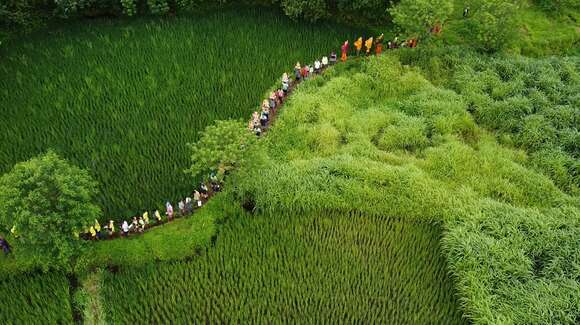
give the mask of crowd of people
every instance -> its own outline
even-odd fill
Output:
[[[194,190],[190,196],[184,198],[178,202],[175,210],[173,206],[168,200],[165,204],[165,210],[163,214],[158,210],[152,211],[151,216],[147,210],[140,215],[135,216],[129,221],[125,220],[116,226],[114,220],[109,220],[107,224],[103,226],[96,219],[93,225],[87,228],[82,236],[85,239],[90,240],[111,239],[117,237],[126,237],[132,234],[141,234],[148,228],[168,222],[172,221],[177,217],[185,217],[190,215],[197,209],[203,206],[210,196],[217,192],[221,191],[221,183],[218,179],[216,173],[211,173],[208,184],[204,182],[200,183],[199,188]]]
[[[139,234],[151,227],[172,221],[177,217],[183,217],[191,215],[195,209],[202,207],[212,194],[221,190],[221,183],[217,178],[216,173],[211,173],[208,183],[202,182],[198,189],[194,190],[191,195],[177,202],[177,211],[169,201],[165,203],[165,210],[163,214],[158,210],[153,211],[151,217],[148,210],[139,215],[134,216],[130,222],[125,220],[117,226],[112,219],[103,227],[97,220],[80,235],[84,239],[91,240],[110,239],[118,237],[127,237],[132,233]],[[261,109],[253,113],[248,125],[249,130],[259,136],[269,127],[276,112],[281,106],[295,85],[310,78],[314,75],[320,74],[329,66],[336,64],[338,59],[337,54],[334,50],[327,56],[317,59],[312,64],[302,65],[297,61],[293,71],[293,80],[287,72],[282,75],[280,86],[262,101]],[[360,56],[364,45],[364,53],[368,56],[374,54],[379,55],[383,52],[384,33],[377,37],[371,37],[365,40],[360,36],[354,43],[355,56]],[[387,43],[387,49],[406,48],[414,48],[418,45],[416,37],[401,41],[396,37]],[[341,62],[347,61],[350,50],[350,44],[347,39],[341,46]],[[12,250],[6,238],[0,237],[0,246],[6,255]],[[440,26],[436,25],[430,32],[436,33],[440,31]],[[469,8],[464,11],[464,16],[469,15]],[[11,232],[15,235],[14,228]]]
[[[292,80],[287,72],[283,73],[280,86],[276,90],[271,93],[269,97],[263,100],[259,111],[253,112],[252,117],[248,123],[248,129],[259,137],[269,127],[276,112],[281,106],[293,87],[300,82],[307,80],[314,75],[319,74],[329,66],[337,63],[337,53],[333,51],[327,56],[317,59],[312,64],[302,65],[298,61],[294,67]],[[371,37],[365,40],[360,36],[354,43],[354,47],[357,57],[360,56],[364,46],[365,55],[369,56],[373,54],[378,55],[382,54],[384,38],[384,33],[377,37]],[[401,41],[396,37],[387,43],[387,49],[408,48],[415,48],[417,45],[417,38],[412,38]],[[346,63],[350,50],[350,44],[347,39],[341,46],[341,61]]]

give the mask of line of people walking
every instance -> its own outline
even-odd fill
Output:
[[[165,210],[163,214],[158,210],[153,211],[151,215],[146,210],[142,215],[134,216],[130,222],[125,220],[117,226],[112,219],[103,227],[97,220],[81,234],[75,236],[90,240],[109,239],[128,236],[132,233],[141,234],[147,229],[173,220],[177,217],[185,217],[191,215],[196,209],[201,207],[215,193],[221,191],[222,182],[218,180],[216,173],[211,173],[207,183],[202,182],[198,189],[194,190],[191,195],[177,202],[177,212],[169,201],[165,203]],[[259,111],[254,112],[248,124],[248,129],[253,132],[259,137],[271,125],[272,121],[280,107],[284,104],[286,98],[298,83],[308,80],[314,75],[320,74],[328,67],[338,62],[337,52],[333,51],[327,56],[317,59],[312,64],[302,65],[298,61],[293,68],[293,80],[287,72],[282,75],[280,87],[270,93],[269,97],[263,100]],[[354,48],[357,58],[364,51],[365,56],[376,55],[381,55],[383,51],[384,33],[376,37],[365,38],[359,37],[354,43]],[[387,49],[408,48],[416,48],[418,39],[414,38],[399,41],[399,36],[387,43]],[[340,61],[346,62],[350,53],[350,43],[347,39],[342,45]],[[6,238],[0,237],[0,246],[6,255],[12,250]],[[435,33],[440,31],[440,26],[436,25],[430,32]],[[469,7],[464,11],[464,16],[469,15]],[[15,235],[15,228],[10,231]]]
[[[305,81],[314,75],[319,74],[329,66],[337,63],[337,54],[334,50],[329,56],[324,56],[320,59],[316,59],[313,63],[302,66],[300,62],[297,62],[293,70],[293,79],[290,78],[287,72],[283,73],[280,87],[271,93],[269,97],[263,100],[259,111],[253,112],[252,116],[248,123],[248,130],[260,137],[263,133],[270,125],[277,111],[283,104],[285,99],[291,91],[292,88],[302,81]],[[360,36],[354,43],[354,48],[356,52],[356,57],[360,56],[364,46],[365,53],[368,57],[373,54],[378,55],[382,54],[383,50],[384,34],[382,34],[377,37],[371,37],[365,40]],[[400,42],[398,36],[387,43],[388,49],[406,48],[415,48],[417,45],[417,38],[411,38]],[[350,47],[349,39],[341,45],[341,61],[346,62],[348,58]]]
[[[194,190],[191,195],[177,202],[176,210],[168,200],[165,204],[165,210],[163,214],[158,210],[152,211],[151,216],[147,210],[142,215],[134,216],[130,222],[125,220],[117,225],[111,219],[106,225],[102,226],[97,219],[94,224],[87,228],[82,235],[82,239],[91,240],[111,239],[119,237],[127,237],[131,234],[142,234],[146,229],[172,221],[178,217],[185,217],[190,215],[197,209],[202,207],[213,194],[221,191],[222,183],[218,180],[216,172],[210,175],[208,184],[201,182],[198,189]]]

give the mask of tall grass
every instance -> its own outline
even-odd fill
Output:
[[[60,273],[48,273],[46,274],[36,273],[17,275],[19,276],[0,277],[0,297],[2,297],[2,304],[0,308],[0,323],[5,324],[73,324],[69,287],[69,282],[66,276]]]
[[[444,222],[444,250],[459,291],[466,316],[476,324],[573,324],[579,319],[580,283],[578,273],[580,226],[578,197],[564,192],[547,176],[529,166],[528,147],[516,148],[477,124],[478,116],[472,101],[480,98],[477,91],[488,92],[489,88],[470,87],[476,92],[472,95],[431,85],[417,68],[401,65],[395,55],[386,54],[381,57],[348,64],[310,84],[301,85],[277,119],[277,123],[261,146],[262,162],[252,170],[239,172],[237,183],[240,196],[255,203],[257,210],[273,215],[280,213],[308,214],[312,212],[363,211],[367,217],[389,215],[406,221],[427,220]],[[485,70],[486,62],[454,57],[440,61],[445,65],[454,61]],[[569,90],[549,88],[563,95],[561,101],[572,101],[576,98]],[[466,87],[480,79],[467,73],[458,87]],[[509,122],[492,114],[496,121]],[[524,99],[533,97],[526,92]]]
[[[208,250],[204,255],[189,262],[160,263],[143,268],[122,268],[117,274],[106,273],[103,288],[105,306],[111,323],[220,323],[241,322],[278,323],[363,322],[397,324],[463,324],[439,248],[440,228],[435,224],[410,222],[394,218],[365,216],[357,213],[346,214],[329,212],[320,215],[278,214],[269,216],[261,215],[241,215],[225,224],[214,248]]]
[[[356,31],[336,25],[297,23],[271,12],[257,9],[231,11],[161,20],[104,20],[72,24],[61,29],[44,31],[0,51],[3,63],[0,67],[0,138],[5,139],[0,149],[0,172],[5,172],[15,163],[27,159],[51,148],[74,163],[90,170],[101,185],[102,196],[99,202],[108,216],[117,219],[161,206],[166,200],[174,201],[190,193],[194,181],[183,172],[190,163],[186,144],[196,140],[200,131],[216,119],[248,117],[258,106],[264,92],[298,61],[310,60],[336,49],[345,38],[353,38]]]

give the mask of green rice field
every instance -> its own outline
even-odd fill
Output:
[[[183,324],[191,323],[364,323],[413,324],[463,324],[451,281],[447,275],[445,260],[439,251],[440,227],[434,224],[408,221],[385,217],[371,217],[355,213],[346,214],[329,212],[319,215],[243,215],[225,224],[215,246],[202,256],[188,262],[161,263],[142,268],[123,268],[117,273],[106,273],[102,290],[102,296],[110,323],[161,324],[171,322]]]
[[[194,180],[183,172],[190,164],[187,144],[196,141],[199,131],[216,119],[235,118],[248,118],[258,106],[265,91],[277,82],[279,76],[297,61],[312,60],[336,48],[347,37],[352,38],[356,33],[351,29],[334,25],[296,23],[283,16],[267,11],[246,9],[160,20],[97,20],[90,23],[76,23],[36,34],[1,49],[0,82],[0,140],[0,173],[6,172],[17,162],[26,160],[51,148],[80,167],[89,169],[93,177],[100,183],[101,194],[99,201],[107,216],[119,219],[143,210],[160,207],[166,200],[174,201],[190,193]]]
[[[70,299],[69,281],[65,275],[61,273],[35,273],[33,274],[24,274],[16,276],[0,277],[0,297],[2,297],[2,304],[0,308],[0,324],[71,324],[73,323]]]

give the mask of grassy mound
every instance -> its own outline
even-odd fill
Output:
[[[395,216],[402,220],[429,220],[442,221],[446,230],[444,237],[445,251],[457,283],[465,313],[476,323],[489,324],[506,323],[529,324],[575,324],[580,315],[577,308],[580,297],[578,272],[580,227],[580,200],[573,190],[566,194],[548,175],[530,166],[529,147],[511,148],[498,142],[503,132],[490,132],[476,124],[481,117],[474,108],[472,94],[434,86],[424,77],[419,69],[401,65],[395,55],[387,55],[359,63],[352,62],[301,87],[294,95],[259,151],[263,155],[253,170],[241,171],[238,183],[239,195],[245,200],[254,202],[257,210],[274,215],[278,212],[308,213],[330,211],[359,211],[368,216]],[[564,101],[573,100],[575,93],[559,88],[561,94],[573,95]],[[466,87],[479,78],[474,76],[461,84]],[[513,129],[515,136],[525,139],[529,136]],[[552,145],[557,146],[563,142],[554,141]]]
[[[5,172],[17,162],[25,160],[51,148],[80,167],[87,168],[101,185],[102,196],[99,202],[109,217],[122,218],[143,210],[159,207],[167,200],[173,201],[190,193],[193,182],[183,172],[190,164],[186,143],[195,141],[200,130],[216,119],[248,117],[259,104],[262,94],[275,82],[285,69],[289,69],[296,61],[311,60],[335,48],[346,38],[353,38],[354,32],[341,26],[298,24],[274,13],[257,10],[239,10],[200,16],[174,18],[169,20],[95,21],[90,24],[80,22],[57,30],[39,34],[2,50],[3,63],[0,67],[0,138],[5,139],[0,149],[0,172]]]
[[[440,227],[426,223],[417,223],[383,217],[371,217],[355,213],[347,214],[327,212],[321,215],[241,215],[225,224],[215,246],[204,255],[189,262],[162,263],[143,268],[122,268],[119,273],[106,273],[103,288],[103,300],[111,322],[133,323],[270,322],[300,323],[341,322],[371,322],[395,324],[461,324],[462,320],[454,296],[451,282],[447,275],[444,259],[439,251]]]

